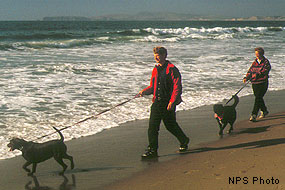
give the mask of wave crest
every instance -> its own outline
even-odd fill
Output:
[[[100,33],[93,32],[83,33],[78,32],[76,33],[58,32],[26,34],[27,33],[19,34],[15,34],[10,36],[6,35],[0,35],[0,50],[19,50],[29,48],[37,49],[44,48],[73,48],[93,45],[105,43],[136,42],[176,42],[188,40],[203,40],[207,39],[220,40],[238,38],[236,39],[259,37],[267,34],[272,35],[277,32],[285,31],[285,27],[222,27],[204,28],[206,27],[196,28],[187,27],[181,28],[152,28],[137,29],[129,29],[110,32],[111,31]]]

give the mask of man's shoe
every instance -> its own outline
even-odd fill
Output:
[[[261,119],[265,117],[265,116],[269,114],[269,112],[267,111],[263,111],[265,112],[261,111],[261,115],[260,113],[259,119]]]
[[[181,144],[179,150],[179,152],[183,153],[184,152],[188,150],[188,145],[190,141],[190,140],[187,136],[187,141],[186,139],[185,143]]]
[[[252,122],[256,122],[256,115],[253,114],[253,116],[252,114],[249,120]]]
[[[157,151],[155,150],[151,150],[153,149],[148,148],[144,154],[143,153],[141,157],[143,158],[141,159],[148,159],[157,158],[158,156]]]

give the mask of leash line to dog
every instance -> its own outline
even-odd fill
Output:
[[[249,79],[244,85],[236,94],[232,96],[232,98],[227,101],[226,104],[227,105],[233,98],[235,96],[244,88],[245,88],[250,81]]]
[[[123,105],[131,101],[136,98],[138,97],[136,96],[135,96],[131,98],[110,108],[103,111],[97,114],[86,118],[77,122],[72,125],[64,127],[60,129],[57,130],[61,131],[74,126],[84,122],[91,119],[95,118],[113,109]],[[235,96],[244,88],[245,88],[250,81],[249,79],[242,88],[229,100],[228,100],[226,104],[228,104],[233,98]],[[36,140],[38,140],[51,135],[57,133],[56,131],[48,134],[47,134],[35,139]]]
[[[74,126],[84,122],[91,119],[95,118],[113,109],[123,105],[127,103],[136,98],[138,97],[136,96],[134,96],[134,97],[127,100],[112,107],[101,112],[97,114],[86,118],[77,122],[72,125],[64,127],[60,129],[57,130],[61,131]],[[50,133],[42,136],[34,140],[38,140],[51,135],[57,133],[57,131]]]

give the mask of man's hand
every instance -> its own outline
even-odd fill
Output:
[[[134,97],[137,98],[144,96],[143,95],[143,93],[142,95],[143,91],[141,91]]]
[[[169,102],[167,109],[169,111],[171,111],[173,108],[173,103],[171,102]]]

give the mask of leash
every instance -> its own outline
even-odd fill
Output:
[[[73,126],[77,125],[86,121],[92,119],[101,115],[115,108],[123,105],[127,103],[136,98],[138,97],[136,96],[134,97],[129,99],[112,107],[101,112],[97,114],[86,118],[77,122],[72,125],[64,127],[60,129],[57,130],[61,131],[67,129]],[[55,131],[46,135],[44,135],[34,140],[38,140],[51,135],[57,133],[57,131]]]
[[[226,104],[228,104],[233,98],[235,96],[245,87],[246,87],[248,83],[253,79],[251,78],[248,80],[247,81],[243,87],[234,95],[233,96],[230,100],[228,100]],[[260,70],[260,71],[264,69],[265,65],[263,65],[263,66]]]
[[[233,98],[235,96],[244,88],[245,88],[250,81],[249,79],[240,90],[239,88],[239,90],[236,94],[232,96],[232,98],[227,101],[226,104],[228,104]]]

